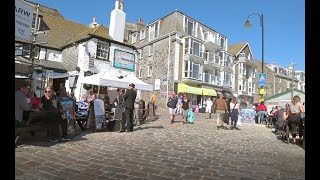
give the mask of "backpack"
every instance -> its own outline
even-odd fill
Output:
[[[170,107],[171,106],[171,102],[172,98],[170,97],[167,102],[167,107]]]

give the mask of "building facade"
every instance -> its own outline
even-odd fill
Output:
[[[164,107],[167,98],[173,91],[182,94],[187,94],[191,100],[193,105],[203,105],[205,99],[209,96],[216,97],[217,91],[228,92],[232,95],[231,91],[233,86],[232,80],[233,74],[232,67],[233,63],[232,55],[227,51],[228,45],[227,37],[179,11],[175,11],[162,18],[157,19],[152,22],[142,26],[132,33],[129,40],[133,45],[137,47],[139,53],[138,58],[138,68],[137,77],[150,84],[154,84],[155,90],[156,91],[142,94],[144,99],[148,99],[153,93],[157,96],[159,101],[158,104]]]

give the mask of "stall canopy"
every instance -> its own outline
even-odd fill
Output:
[[[120,88],[127,88],[130,83],[134,83],[135,84],[135,88],[139,90],[152,91],[153,89],[153,85],[148,84],[144,82],[139,79],[134,75],[129,75],[121,79],[116,76],[108,71],[103,71],[105,72],[100,72],[100,73],[89,76],[87,76],[81,79],[81,83],[85,84],[89,84],[101,86],[106,86]]]
[[[194,87],[184,84],[180,84],[179,82],[178,87],[178,93],[188,93],[193,94],[202,95],[202,89],[198,87]]]
[[[293,96],[298,95],[301,99],[302,104],[304,101],[305,103],[305,93],[302,91],[298,90],[294,89],[296,90],[289,90],[279,94],[269,97],[265,99],[265,103],[269,109],[268,105],[269,106],[279,106],[279,105],[283,107],[286,105],[284,104],[290,103],[292,98],[291,97],[291,92],[293,92]]]
[[[211,89],[202,88],[203,95],[208,96],[217,96],[217,92],[215,90]]]

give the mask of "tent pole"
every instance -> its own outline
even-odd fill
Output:
[[[79,95],[79,99],[80,101],[82,97],[81,96],[82,89],[83,83],[81,83]]]
[[[100,91],[100,85],[98,85],[98,94],[97,92],[98,96],[97,94],[98,98],[100,94],[99,95]]]

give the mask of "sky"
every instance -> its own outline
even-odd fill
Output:
[[[176,10],[176,9],[222,34],[228,38],[228,46],[242,42],[249,42],[251,50],[255,59],[262,60],[262,29],[260,25],[260,16],[263,14],[264,24],[264,63],[275,63],[287,68],[291,63],[296,64],[295,70],[305,70],[305,0],[204,0],[124,0],[124,10],[126,13],[126,21],[131,22],[138,22],[139,17],[143,19],[143,23],[147,24],[157,19],[165,16]],[[87,25],[92,22],[93,17],[96,17],[97,23],[109,27],[110,17],[111,12],[114,8],[115,0],[28,0],[32,2],[56,9],[63,15],[65,19]],[[249,20],[252,24],[252,28],[246,28],[244,24],[250,14]],[[252,12],[257,14],[250,15]]]

